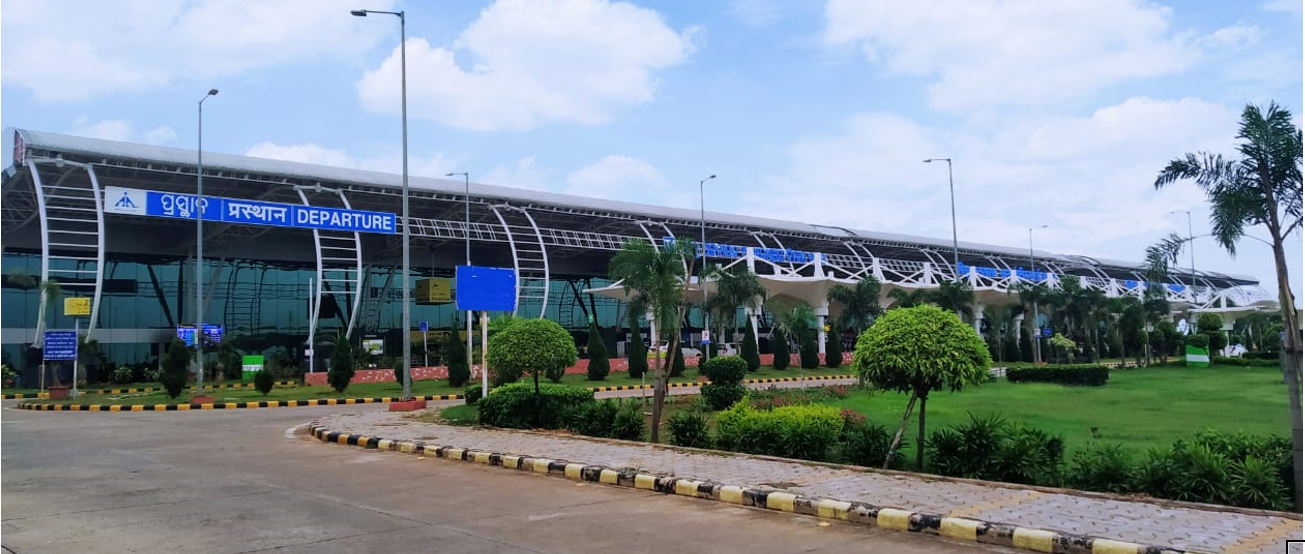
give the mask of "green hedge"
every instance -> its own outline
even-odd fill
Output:
[[[748,370],[748,364],[744,359],[738,356],[719,356],[710,359],[702,365],[702,373],[715,384],[726,385],[739,383],[745,378]]]
[[[815,405],[788,406],[767,410],[756,410],[747,403],[740,402],[720,414],[717,420],[717,434],[716,443],[718,448],[731,451],[819,461],[827,460],[838,442],[843,426],[843,419],[838,407]]]
[[[1104,365],[1096,364],[1071,364],[1049,365],[1017,364],[1007,364],[1006,369],[1006,375],[1008,380],[1013,383],[1024,382],[1040,382],[1070,385],[1097,386],[1103,386],[1108,382],[1110,368]]]
[[[1226,365],[1246,367],[1279,367],[1280,363],[1278,359],[1265,359],[1238,357],[1214,356],[1212,359],[1212,365]]]
[[[538,403],[538,421],[535,421],[536,401],[533,383],[515,383],[492,389],[489,395],[477,403],[479,409],[478,420],[480,424],[511,428],[541,428],[554,429],[563,427],[568,420],[572,411],[594,401],[594,391],[585,388],[541,383]]]

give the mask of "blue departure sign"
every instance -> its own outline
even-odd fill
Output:
[[[114,187],[105,187],[105,211],[109,213],[183,219],[195,219],[202,215],[203,220],[226,223],[387,234],[396,233],[397,217],[391,213],[321,207],[206,196],[200,198],[194,195]]]

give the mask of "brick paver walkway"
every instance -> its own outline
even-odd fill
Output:
[[[924,476],[874,472],[739,455],[706,454],[656,446],[613,442],[570,436],[416,423],[398,414],[376,412],[331,416],[321,421],[330,430],[398,440],[418,440],[431,444],[621,468],[747,487],[778,489],[804,496],[863,502],[870,504],[1134,542],[1202,552],[1233,554],[1281,554],[1285,540],[1302,538],[1301,520],[1273,515],[1252,515],[1231,511],[1205,510],[1026,489],[928,478]]]

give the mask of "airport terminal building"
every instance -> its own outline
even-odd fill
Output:
[[[183,326],[195,323],[197,216],[203,212],[201,283],[204,320],[252,351],[279,344],[297,348],[340,333],[385,339],[387,353],[397,356],[401,337],[401,179],[400,175],[213,153],[203,154],[203,204],[197,204],[197,151],[78,137],[30,130],[15,130],[13,157],[0,182],[0,246],[3,250],[2,341],[6,359],[17,367],[33,368],[42,329],[80,329],[103,344],[112,359],[122,364],[148,360]],[[462,324],[443,284],[469,254],[473,265],[513,268],[517,275],[517,317],[546,317],[574,330],[584,328],[592,316],[601,327],[625,327],[621,301],[588,291],[612,285],[606,278],[609,258],[629,239],[660,244],[669,237],[696,237],[705,226],[707,259],[723,264],[745,263],[765,279],[773,294],[808,300],[822,316],[838,308],[822,305],[825,285],[873,276],[891,288],[928,288],[957,277],[970,282],[980,302],[1012,302],[1008,289],[1021,281],[1056,283],[1060,276],[1073,275],[1109,296],[1141,294],[1143,280],[1137,262],[1105,260],[1024,248],[959,242],[959,264],[953,264],[951,240],[726,214],[613,201],[451,180],[414,177],[409,179],[412,280],[422,279],[411,321],[426,321],[433,330]],[[1252,277],[1185,271],[1173,273],[1165,292],[1177,307],[1194,308],[1275,303]],[[74,321],[60,302],[44,307],[40,282],[58,281],[62,297],[84,298],[88,313]]]

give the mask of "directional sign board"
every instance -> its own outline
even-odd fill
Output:
[[[80,316],[89,316],[91,312],[91,299],[88,297],[70,297],[64,299],[64,315],[73,317]]]
[[[458,292],[456,300],[458,310],[493,311],[514,311],[516,307],[516,275],[513,269],[473,266],[456,266],[455,286]]]
[[[389,213],[320,207],[206,196],[200,198],[195,195],[161,192],[110,186],[105,188],[105,213],[184,219],[195,219],[201,215],[205,221],[268,226],[390,234],[394,234],[397,223],[395,214]]]
[[[64,360],[75,361],[77,357],[77,332],[70,330],[48,330],[44,332],[43,343],[43,353],[45,361],[60,361]]]
[[[209,344],[217,344],[221,343],[223,336],[223,326],[214,324],[205,324],[203,328]],[[177,326],[177,337],[183,341],[188,346],[193,347],[195,342],[195,327],[192,325]]]
[[[427,321],[421,321],[419,324],[419,330],[423,333],[428,332],[429,326]]]

